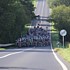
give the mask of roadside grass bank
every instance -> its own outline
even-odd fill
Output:
[[[34,0],[33,3],[34,7],[36,7],[37,1],[38,0]]]
[[[5,50],[5,48],[0,48],[0,50]]]
[[[19,48],[15,45],[17,44],[15,43],[12,45],[2,44],[2,47],[0,44],[0,50],[12,49],[17,48]]]
[[[70,48],[60,48],[58,52],[64,59],[70,63]]]
[[[62,58],[63,56],[64,60],[65,60],[70,63],[70,43],[65,43],[65,47],[64,49],[61,43],[58,44],[60,45],[57,45],[57,41],[59,41],[59,32],[57,31],[52,31],[52,35],[51,33],[52,37],[52,44],[54,51],[60,54]],[[53,26],[52,29],[55,29]]]

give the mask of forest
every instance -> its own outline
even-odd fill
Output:
[[[26,29],[25,26],[25,24],[27,24],[31,23],[31,21],[35,15],[33,11],[34,11],[34,4],[33,6],[32,1],[35,1],[33,0],[0,0],[0,43],[11,43],[15,42],[15,40],[19,38],[20,36],[21,38],[21,34],[24,34]]]

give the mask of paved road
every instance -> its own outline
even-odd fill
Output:
[[[52,51],[51,46],[46,46],[48,47],[41,47],[31,48],[27,48],[23,49],[25,48],[19,49],[12,49],[0,51],[0,70],[63,70],[61,66],[56,60],[54,56]],[[37,9],[35,12],[35,13],[40,15],[43,16],[48,16],[49,14],[49,10],[48,6],[46,2],[46,0],[38,0]],[[42,22],[44,21],[40,22],[40,24],[45,23],[43,24],[48,24],[48,22]]]
[[[0,70],[62,70],[62,68],[61,67],[55,59],[52,52],[50,47],[37,47],[39,48],[35,48],[23,49],[19,49],[11,50],[13,49],[10,50],[0,51]],[[10,55],[7,56],[7,54],[9,54],[10,52]],[[6,56],[7,57],[2,57],[2,56]]]
[[[37,9],[36,7],[35,13],[36,15],[40,15],[40,18],[43,19],[48,19],[46,18],[41,18],[44,17],[49,17],[50,15],[50,9],[49,8],[46,0],[38,0],[37,5]],[[40,26],[44,29],[46,29],[46,24],[47,25],[50,25],[50,23],[46,21],[39,21],[41,20],[38,21],[37,19],[36,26],[39,24],[41,25],[45,25],[45,26]],[[48,27],[48,31],[50,28],[51,27]]]

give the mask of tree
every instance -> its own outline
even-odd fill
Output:
[[[70,6],[70,0],[52,0],[51,5],[51,7],[56,7],[60,5],[63,5]]]
[[[25,27],[24,28],[25,24],[26,24],[31,22],[33,15],[34,17],[33,9],[34,11],[32,3],[27,1],[27,3],[25,4],[20,0],[0,0],[0,43],[8,43],[15,42],[16,39],[20,37],[21,37],[21,33],[23,32]],[[31,10],[30,8],[31,6]]]
[[[59,30],[60,31],[62,29],[66,29],[68,34],[67,35],[67,39],[65,40],[70,41],[70,37],[69,39],[70,35],[70,7],[66,7],[65,5],[60,5],[62,6],[58,6],[53,9],[52,15],[51,15],[54,20],[55,26],[55,28]]]
[[[34,5],[32,4],[32,0],[21,0],[22,5],[25,7],[26,7],[26,14],[30,15],[30,16],[32,19],[34,15],[35,17],[33,10],[34,12]]]

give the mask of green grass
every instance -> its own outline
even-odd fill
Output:
[[[59,37],[58,32],[54,27],[54,26],[51,27],[52,31],[52,35],[51,33],[52,37],[52,42],[53,48],[58,48],[57,44],[56,44],[58,40],[59,42]],[[52,24],[53,25],[54,25],[53,21]],[[57,31],[54,31],[55,30]]]
[[[58,32],[54,27],[54,22],[52,22],[52,28],[51,26],[52,32],[53,33],[58,33]]]
[[[25,24],[25,28],[27,26],[31,26],[31,24]]]
[[[66,48],[62,49],[64,48],[60,48],[58,52],[66,61],[70,62],[70,48]]]
[[[33,1],[34,7],[36,7],[37,1],[38,0],[35,0]]]
[[[0,48],[0,50],[5,50],[5,48]]]
[[[54,33],[50,34],[52,35],[52,45],[54,49],[56,48],[62,47],[61,46],[61,42],[59,46],[60,47],[58,47],[57,42],[58,40],[59,42],[59,37],[58,33]]]
[[[59,48],[56,43],[57,43],[58,40],[59,42],[59,37],[58,30],[55,34],[55,32],[52,32],[52,45],[54,49],[54,51],[55,51],[61,55],[61,57],[62,57],[68,62],[70,62],[70,43],[66,43],[65,48],[64,49],[61,43],[60,42]],[[56,29],[54,27],[51,28]]]

